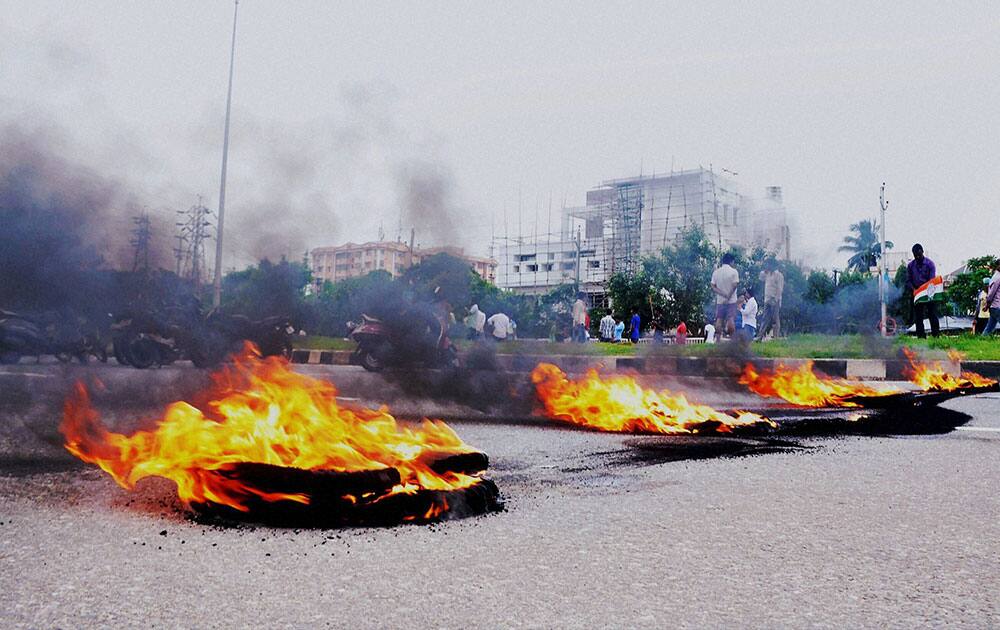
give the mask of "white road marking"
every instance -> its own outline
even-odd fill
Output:
[[[968,427],[962,426],[960,427],[956,427],[956,430],[965,431],[972,431],[995,432],[1000,432],[1000,427]]]
[[[55,375],[51,374],[42,373],[20,372],[8,372],[0,372],[0,374],[5,375],[16,375],[32,377],[51,378]]]

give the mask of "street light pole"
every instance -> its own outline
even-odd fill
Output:
[[[235,0],[231,48],[231,52],[224,132],[224,139],[217,223],[216,246],[213,292],[213,307],[219,307],[221,300],[222,261],[224,216],[229,139],[231,102],[233,79],[236,32],[238,5],[238,0]]]
[[[879,287],[881,316],[880,325],[881,333],[883,337],[887,337],[887,310],[886,299],[887,287],[885,286],[887,270],[886,265],[886,212],[888,204],[884,196],[885,184],[883,181],[880,191],[881,221],[881,236],[880,265],[881,269],[879,281]]]

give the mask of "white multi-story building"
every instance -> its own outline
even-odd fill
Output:
[[[595,295],[604,293],[604,284],[613,273],[635,271],[642,256],[657,253],[686,229],[696,225],[702,228],[707,238],[720,249],[761,246],[782,258],[788,258],[790,243],[787,216],[780,187],[769,187],[764,198],[752,199],[742,194],[735,179],[707,169],[699,168],[661,176],[643,176],[608,181],[587,192],[585,207],[563,208],[560,234],[555,239],[539,240],[508,239],[501,243],[497,253],[497,282],[499,286],[525,293],[543,293],[558,285],[579,281],[582,290]]]

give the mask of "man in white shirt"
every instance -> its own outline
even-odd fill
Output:
[[[479,310],[478,304],[473,304],[470,309],[469,314],[464,321],[469,330],[469,338],[472,339],[482,338],[484,326],[486,321],[486,314]]]
[[[586,342],[587,338],[586,333],[586,320],[587,312],[586,305],[584,301],[585,294],[578,291],[577,298],[572,307],[572,317],[573,321],[572,340],[580,342]]]
[[[506,314],[500,312],[491,316],[487,321],[491,328],[493,338],[498,341],[504,341],[512,333],[511,320]]]
[[[604,342],[608,342],[612,341],[614,333],[615,321],[611,314],[607,313],[600,321],[599,328],[600,340]]]
[[[753,288],[748,286],[743,293],[743,303],[740,308],[740,312],[742,317],[743,330],[742,331],[744,339],[748,342],[753,341],[756,335],[758,308],[758,304],[755,298]]]
[[[773,337],[777,338],[780,334],[780,313],[784,284],[784,278],[775,259],[769,257],[764,264],[764,269],[760,275],[760,279],[764,281],[764,310],[761,324],[758,330],[758,336],[762,341],[769,332],[773,332]]]
[[[731,338],[735,331],[735,319],[738,298],[737,289],[739,282],[739,273],[732,265],[734,258],[732,254],[728,252],[722,256],[721,266],[714,271],[711,280],[711,287],[716,296],[716,332],[721,336],[727,333]]]

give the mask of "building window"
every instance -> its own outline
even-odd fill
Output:
[[[543,269],[548,272],[553,271],[554,265],[555,264],[549,263],[543,265]]]
[[[733,207],[732,216],[733,223],[734,225],[738,225],[738,212],[737,214],[738,209],[737,207]]]
[[[556,256],[556,254],[554,253],[548,253],[548,260],[555,260]]]
[[[565,262],[563,263],[562,264],[562,269],[565,270],[574,270],[575,268],[575,262]]]
[[[520,262],[532,261],[535,260],[536,256],[535,254],[526,254],[522,255],[518,255],[516,259]]]
[[[520,271],[520,266],[518,265],[514,265],[513,268],[513,272],[515,273],[519,273]]]
[[[538,265],[536,264],[529,264],[531,265],[527,265],[527,271],[532,272],[537,272],[538,270]]]
[[[588,261],[590,269],[591,268],[600,268],[600,261],[598,260],[590,260],[591,261]]]

